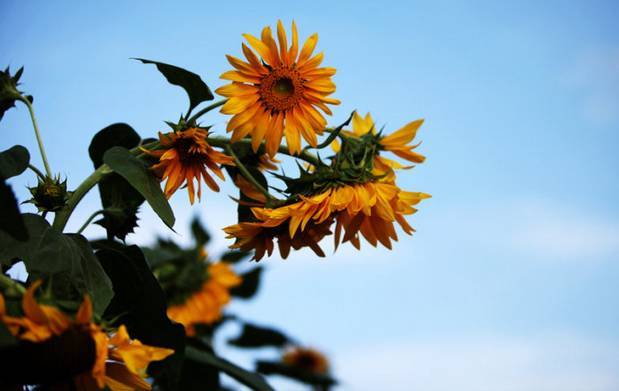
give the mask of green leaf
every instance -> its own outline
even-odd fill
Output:
[[[220,256],[221,261],[232,264],[234,264],[246,259],[252,255],[252,253],[247,251],[230,250],[224,253]]]
[[[98,185],[102,204],[104,209],[103,218],[95,222],[105,228],[109,238],[116,237],[124,241],[127,234],[132,233],[137,226],[137,214],[140,206],[145,200],[143,196],[120,175],[114,173],[104,176]],[[140,142],[140,136],[129,125],[122,123],[115,123],[99,131],[93,138],[89,147],[89,155],[96,169],[103,163],[104,152],[113,147],[118,146],[130,149],[138,146]]]
[[[188,95],[190,102],[189,109],[189,113],[201,102],[213,100],[214,97],[208,86],[203,82],[199,75],[176,66],[140,58],[134,58],[145,64],[152,64],[156,65],[157,69],[162,73],[169,83],[182,87]]]
[[[255,295],[258,290],[260,283],[260,279],[263,268],[260,266],[254,268],[248,272],[241,275],[242,279],[242,283],[229,291],[234,296],[246,299],[250,298]]]
[[[16,145],[7,150],[0,152],[0,179],[7,179],[11,177],[19,175],[27,169],[30,159],[29,151],[24,147],[20,145]]]
[[[59,299],[72,300],[81,302],[83,294],[88,293],[92,299],[95,313],[100,314],[105,310],[113,295],[111,282],[93,255],[90,246],[84,237],[77,235],[64,235],[51,228],[48,222],[40,216],[33,214],[24,214],[23,219],[29,235],[29,239],[25,241],[18,241],[0,231],[0,264],[8,264],[15,259],[23,260],[30,278],[51,280],[54,293]]]
[[[201,363],[215,367],[253,390],[258,391],[275,391],[259,374],[250,372],[222,358],[218,357],[211,353],[188,346],[185,352],[187,358]]]
[[[196,215],[191,222],[191,230],[195,239],[197,247],[202,247],[210,241],[211,237],[207,230],[201,223],[198,217]]]
[[[290,342],[290,340],[286,335],[279,331],[274,329],[259,326],[247,323],[245,323],[241,334],[237,337],[228,341],[229,344],[239,347],[248,348],[255,348],[269,346],[282,347]]]
[[[88,149],[89,155],[95,167],[98,168],[103,162],[103,157],[106,151],[111,148],[117,146],[121,146],[130,149],[136,147],[140,144],[141,138],[132,127],[125,123],[114,123],[96,133],[91,142]]]
[[[175,219],[171,208],[161,189],[159,182],[143,162],[131,154],[128,149],[121,147],[114,147],[104,152],[103,161],[130,183],[146,200],[152,208],[167,226],[171,228],[173,227]]]
[[[223,391],[221,387],[220,380],[219,370],[211,365],[207,365],[201,362],[185,358],[182,365],[180,385],[180,389],[184,391],[197,391],[214,390]],[[197,338],[187,338],[187,344],[204,351],[214,354],[213,348]]]
[[[110,277],[114,286],[115,295],[104,315],[105,319],[116,319],[115,325],[125,324],[131,337],[149,345],[174,349],[176,353],[160,362],[151,363],[148,372],[160,382],[163,382],[168,390],[177,390],[185,342],[185,335],[183,326],[172,322],[168,319],[166,311],[166,298],[156,279],[150,270],[139,247],[135,246],[126,246],[117,242],[107,241],[99,241],[94,244],[99,250],[96,255],[106,272]]]
[[[6,232],[12,237],[17,240],[24,241],[28,239],[28,233],[26,228],[15,196],[10,186],[5,183],[4,179],[0,179],[0,232]],[[2,262],[0,258],[0,265]]]
[[[316,373],[295,367],[279,362],[259,360],[256,365],[258,372],[266,374],[275,374],[280,375],[297,380],[304,383],[314,385],[325,387],[329,387],[336,384],[338,382],[328,374],[324,374]]]

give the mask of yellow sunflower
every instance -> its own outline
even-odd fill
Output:
[[[208,172],[207,168],[224,181],[224,176],[219,164],[234,165],[233,159],[221,152],[215,150],[206,140],[208,134],[206,130],[199,128],[190,128],[186,130],[163,134],[159,132],[160,148],[153,150],[142,149],[149,155],[155,157],[160,161],[151,167],[163,180],[167,180],[164,190],[166,197],[170,198],[175,191],[184,184],[186,184],[191,205],[194,201],[195,193],[194,180],[197,180],[197,190],[198,200],[201,196],[201,182],[203,178],[209,189],[218,192],[220,188]]]
[[[228,264],[221,262],[209,265],[208,270],[208,279],[202,285],[201,290],[195,293],[187,299],[184,303],[168,307],[168,317],[173,320],[184,325],[187,335],[195,336],[195,324],[211,324],[221,319],[223,307],[230,301],[230,288],[237,286],[242,282],[242,278],[236,274]]]
[[[312,221],[307,224],[302,231],[298,231],[291,235],[289,229],[289,222],[282,218],[277,225],[272,220],[268,223],[263,221],[255,222],[243,222],[224,228],[224,231],[229,239],[233,238],[237,241],[229,247],[243,251],[249,251],[256,250],[253,259],[258,261],[263,258],[265,254],[271,256],[274,249],[274,239],[276,239],[281,257],[286,259],[289,254],[291,249],[298,250],[305,247],[312,249],[317,256],[324,257],[324,253],[318,244],[324,237],[332,233],[330,229],[334,219],[329,219],[319,223]],[[252,211],[255,215],[260,208],[252,208]]]
[[[287,257],[291,244],[293,248],[309,246],[319,255],[324,256],[317,243],[331,233],[330,226],[336,220],[335,239],[335,247],[339,245],[344,230],[343,242],[351,242],[356,248],[360,248],[359,233],[371,244],[375,246],[380,243],[391,250],[391,240],[398,240],[394,225],[396,221],[408,235],[415,231],[407,222],[404,216],[417,212],[413,206],[430,195],[423,193],[404,191],[394,184],[382,180],[360,184],[353,184],[330,188],[324,192],[308,197],[300,195],[301,201],[276,208],[254,207],[251,211],[258,221],[242,223],[224,228],[228,238],[234,238],[238,241],[230,247],[245,250],[256,249],[255,259],[259,260],[266,253],[271,256],[273,249],[273,239],[277,237],[283,259]]]
[[[282,362],[290,366],[306,371],[319,374],[326,374],[329,370],[329,364],[327,358],[320,352],[311,348],[293,347],[284,352],[282,358]]]
[[[424,156],[413,150],[420,144],[408,145],[416,136],[418,130],[425,120],[419,119],[407,124],[393,133],[385,136],[379,136],[378,141],[379,149],[391,152],[401,158],[413,163],[422,163],[426,160]],[[342,131],[343,135],[349,137],[360,137],[370,133],[373,135],[377,134],[375,123],[369,112],[363,117],[355,112],[352,119],[352,130],[346,130]],[[375,174],[383,174],[388,172],[392,169],[410,168],[410,166],[405,166],[396,161],[380,155],[380,153],[375,156],[374,162]],[[335,152],[339,152],[340,148],[340,143],[336,140],[332,143],[332,147]]]
[[[39,304],[34,297],[35,290],[43,283],[39,280],[32,284],[26,291],[22,299],[23,317],[12,317],[7,315],[3,297],[0,293],[0,321],[6,325],[11,334],[20,339],[35,342],[42,342],[48,339],[62,334],[72,328],[88,333],[94,341],[96,355],[94,364],[90,372],[78,375],[73,379],[75,386],[78,391],[100,390],[106,387],[113,391],[140,390],[151,390],[151,385],[145,381],[146,369],[151,361],[159,361],[174,353],[174,350],[145,345],[135,339],[131,339],[124,325],[120,326],[116,333],[110,337],[101,327],[92,321],[92,303],[88,296],[85,297],[74,319],[72,319],[58,308],[48,305]]]
[[[326,104],[339,105],[339,100],[328,97],[337,89],[331,79],[336,71],[333,67],[319,67],[323,59],[323,53],[312,56],[318,39],[317,33],[310,36],[299,51],[298,37],[296,25],[292,23],[292,42],[289,48],[285,29],[279,20],[277,26],[277,43],[274,39],[270,27],[264,27],[260,39],[248,34],[243,35],[253,50],[243,43],[242,49],[247,61],[228,55],[228,60],[235,69],[222,74],[221,78],[232,82],[217,89],[216,93],[229,98],[221,109],[221,113],[233,115],[227,126],[227,131],[233,131],[232,139],[233,143],[248,135],[252,137],[252,147],[256,152],[262,140],[266,140],[266,151],[271,156],[275,155],[284,135],[289,149],[293,153],[298,154],[301,150],[301,136],[312,146],[317,146],[317,136],[323,133],[326,123],[323,113],[329,115],[333,114]]]

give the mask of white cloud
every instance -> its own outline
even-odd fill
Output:
[[[608,47],[591,49],[580,54],[562,76],[562,82],[569,87],[578,90],[582,96],[583,112],[584,117],[596,124],[608,124],[619,120],[619,85],[619,48]]]
[[[337,375],[343,380],[341,390],[361,391],[370,390],[399,391],[421,390],[428,391],[594,391],[615,391],[619,389],[619,355],[616,348],[596,342],[583,340],[568,336],[534,339],[502,338],[486,338],[474,340],[437,340],[416,342],[412,341],[388,345],[366,347],[340,354],[337,361]]]
[[[519,215],[510,236],[511,243],[515,248],[524,250],[539,255],[544,255],[563,259],[570,258],[589,259],[607,256],[619,252],[619,223],[596,216],[586,214],[581,211],[566,211],[547,205],[534,204],[521,207]]]

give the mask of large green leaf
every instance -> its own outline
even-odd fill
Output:
[[[202,80],[199,75],[176,66],[155,61],[139,58],[135,58],[145,64],[152,64],[156,65],[157,69],[162,73],[169,83],[182,87],[188,95],[190,101],[189,112],[191,112],[201,102],[213,100],[214,97],[208,86]]]
[[[92,299],[95,313],[100,314],[105,310],[113,295],[111,282],[93,255],[92,250],[85,238],[80,235],[64,235],[53,229],[43,217],[33,214],[24,214],[23,219],[29,235],[29,239],[25,241],[19,241],[0,231],[0,264],[10,264],[11,260],[19,259],[23,261],[31,278],[51,280],[54,291],[61,299],[80,301],[83,294],[88,293]]]
[[[250,372],[228,361],[209,352],[201,350],[188,346],[185,352],[187,358],[201,363],[215,367],[253,390],[258,391],[275,391],[259,374]]]
[[[7,179],[11,177],[19,175],[27,169],[30,159],[29,151],[24,147],[20,145],[16,145],[7,150],[0,152],[0,179]]]
[[[197,247],[201,247],[205,245],[210,241],[211,237],[206,228],[202,224],[196,215],[191,222],[191,230],[195,240]]]
[[[104,152],[103,161],[126,180],[142,195],[157,214],[168,227],[172,228],[175,220],[173,212],[166,198],[161,189],[159,182],[152,173],[141,160],[132,155],[128,149],[121,147],[114,147]]]
[[[0,179],[0,232],[5,232],[17,240],[23,241],[28,239],[28,233],[23,221],[16,198],[10,186],[5,183],[4,179]],[[0,259],[0,265],[2,262]]]
[[[15,145],[5,151],[0,152],[0,179],[7,179],[20,174],[28,169],[28,163],[30,163],[30,154],[26,148],[19,145]]]
[[[250,298],[256,294],[258,290],[260,283],[260,279],[263,269],[260,265],[247,272],[241,275],[242,279],[242,283],[239,285],[231,289],[230,292],[233,296],[242,298],[246,299]]]
[[[278,330],[246,323],[245,322],[241,334],[237,337],[228,341],[232,345],[245,348],[255,348],[269,346],[282,347],[290,342],[290,339],[283,333]]]
[[[94,243],[98,249],[96,255],[111,279],[114,287],[115,295],[105,314],[106,319],[115,319],[117,325],[124,324],[127,328],[131,337],[136,338],[146,344],[174,349],[176,353],[161,362],[152,363],[149,368],[149,372],[160,382],[164,384],[167,390],[177,390],[183,357],[185,335],[183,326],[172,322],[168,319],[166,311],[166,298],[156,279],[150,270],[139,247],[135,246],[125,246],[117,242],[104,241]]]
[[[138,209],[145,199],[137,190],[122,177],[115,173],[104,176],[98,185],[102,204],[104,209],[103,218],[95,222],[105,228],[109,238],[117,237],[122,240],[137,227],[137,217]],[[138,146],[140,142],[140,137],[131,126],[124,123],[115,123],[99,131],[93,138],[89,147],[89,155],[96,169],[103,163],[103,157],[106,151],[112,147],[119,146],[130,149]]]

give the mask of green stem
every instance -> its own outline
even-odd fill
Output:
[[[269,193],[267,189],[262,186],[254,177],[238,158],[234,152],[230,145],[226,145],[226,150],[230,156],[232,156],[235,162],[237,167],[245,178],[258,190],[265,195],[268,200],[275,201],[276,199]]]
[[[113,171],[106,164],[102,164],[74,190],[65,207],[60,211],[56,213],[52,226],[55,229],[59,232],[63,231],[70,216],[77,205],[81,200],[101,179],[105,175]]]
[[[39,129],[33,109],[32,105],[28,99],[22,96],[18,99],[26,105],[29,111],[39,148],[46,172],[48,177],[52,178],[52,172],[49,165],[44,147],[42,138]]]
[[[9,277],[1,273],[0,274],[0,287],[5,288],[2,290],[12,290],[18,293],[22,294],[25,292],[25,288],[20,284]]]
[[[32,164],[28,164],[28,168],[34,172],[41,180],[45,180],[46,179],[44,174],[37,168],[33,165]]]
[[[216,108],[221,106],[227,102],[227,98],[223,100],[219,101],[212,104],[202,109],[196,113],[190,118],[186,122],[190,124],[193,123],[200,117],[206,113]]]
[[[294,154],[289,151],[287,146],[283,145],[279,145],[278,152],[292,157],[298,158],[307,162],[315,166],[320,164],[318,157],[306,151],[302,151],[298,156]],[[229,145],[231,145],[231,141],[230,138],[224,137],[219,137],[216,136],[212,137],[208,137],[207,142],[211,145],[216,147],[225,148]],[[236,143],[250,145],[251,143],[251,139],[245,138],[237,141]],[[264,140],[261,145],[262,147],[264,144]]]
[[[104,210],[99,210],[95,212],[88,218],[77,232],[77,234],[81,234],[88,226],[92,221],[97,216],[104,213]]]

